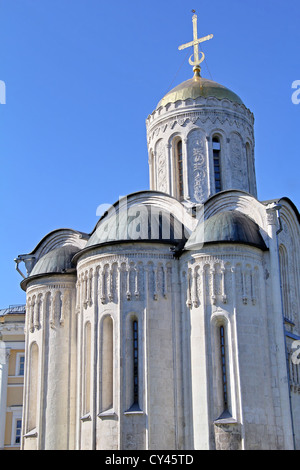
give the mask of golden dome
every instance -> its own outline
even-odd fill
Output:
[[[180,100],[195,99],[199,97],[213,97],[219,99],[219,100],[226,99],[239,104],[242,105],[244,104],[240,98],[233,92],[227,88],[211,80],[206,79],[199,76],[199,74],[195,74],[193,78],[183,82],[179,85],[174,88],[165,95],[160,101],[157,106],[157,108],[167,105],[169,103],[174,103]]]

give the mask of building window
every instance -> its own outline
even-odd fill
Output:
[[[251,156],[251,151],[249,143],[247,141],[246,146],[246,154],[247,164],[248,182],[248,189],[250,193],[252,189],[253,173],[252,169],[253,167]]]
[[[16,445],[20,445],[21,441],[21,435],[22,421],[21,419],[17,419],[15,425],[15,443]]]
[[[25,360],[25,356],[20,356],[19,361],[18,375],[20,376],[24,376],[24,370]]]
[[[221,177],[221,170],[220,159],[221,147],[219,138],[215,136],[212,140],[213,158],[214,171],[215,189],[216,192],[220,192],[222,188]]]
[[[178,196],[181,200],[182,199],[184,195],[183,186],[183,170],[182,151],[182,140],[179,140],[176,144],[176,157],[177,169],[178,189]]]
[[[124,400],[125,398],[125,413],[143,413],[141,408],[143,399],[141,392],[143,388],[143,375],[141,372],[143,361],[141,357],[143,353],[142,349],[139,348],[140,330],[139,331],[140,325],[138,319],[133,313],[128,316],[128,322],[126,328],[126,347],[125,352],[127,360],[126,361],[126,383]]]
[[[16,358],[15,376],[24,376],[25,360],[25,354],[23,353],[17,353]]]
[[[221,365],[222,385],[223,405],[225,411],[228,407],[228,396],[227,381],[226,360],[226,354],[225,333],[225,329],[223,325],[221,325],[219,329],[220,337],[220,353]]]
[[[151,150],[149,159],[150,171],[150,189],[152,190],[156,190],[156,186],[155,171],[155,163],[153,150]]]
[[[138,324],[137,320],[134,320],[133,323],[133,404],[136,405],[138,404],[139,387],[138,366]]]

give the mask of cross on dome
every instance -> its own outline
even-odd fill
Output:
[[[205,56],[203,52],[201,51],[200,50],[201,57],[199,57],[199,44],[202,42],[209,40],[213,38],[213,34],[211,34],[201,38],[198,38],[197,27],[197,15],[196,15],[194,10],[191,11],[195,13],[194,14],[192,18],[193,26],[193,41],[191,41],[178,47],[179,51],[189,47],[194,47],[194,59],[192,62],[192,55],[190,56],[189,61],[190,65],[194,65],[193,71],[196,73],[200,74],[200,63],[204,60]]]

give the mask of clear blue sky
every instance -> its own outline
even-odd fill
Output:
[[[6,84],[6,104],[0,104],[0,198],[1,219],[0,242],[0,308],[24,302],[25,296],[19,285],[21,278],[15,270],[14,259],[17,255],[30,252],[44,235],[57,228],[71,228],[90,233],[97,222],[97,205],[116,202],[119,196],[149,188],[145,120],[168,90],[193,75],[187,60],[183,63],[186,52],[177,50],[179,45],[192,39],[192,9],[197,10],[199,35],[214,34],[214,38],[202,46],[207,60],[201,74],[230,88],[238,94],[255,115],[256,163],[258,198],[262,200],[287,196],[300,208],[299,170],[300,105],[292,104],[292,82],[300,79],[300,2],[289,0],[153,0],[149,2],[134,0],[0,0],[0,79]]]

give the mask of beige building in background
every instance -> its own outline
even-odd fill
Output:
[[[25,355],[25,339],[24,335],[25,315],[25,305],[11,306],[5,309],[0,310],[0,450],[19,450],[21,441],[22,410],[24,377]]]

